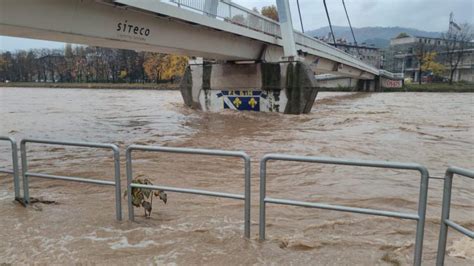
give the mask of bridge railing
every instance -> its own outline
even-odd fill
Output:
[[[394,73],[381,69],[380,68],[379,73],[382,77],[383,76],[394,79],[404,79],[404,73]]]
[[[474,180],[474,171],[457,167],[449,167],[446,172],[444,180],[444,188],[442,206],[442,211],[440,231],[438,243],[437,260],[436,265],[440,266],[444,265],[448,228],[450,227],[467,236],[473,239],[474,237],[474,232],[468,229],[449,219],[450,215],[451,199],[452,183],[454,174],[466,177]]]
[[[474,239],[474,232],[460,225],[449,218],[451,201],[452,179],[455,174],[469,178],[474,180],[474,171],[456,167],[448,168],[444,178],[429,176],[428,170],[423,166],[417,164],[382,161],[363,161],[318,157],[300,156],[277,154],[267,154],[260,161],[260,207],[259,235],[261,240],[265,240],[266,204],[277,204],[339,211],[412,220],[417,222],[415,246],[415,265],[421,265],[427,199],[428,185],[428,179],[444,179],[444,187],[441,226],[438,245],[437,265],[443,265],[444,261],[448,228],[450,227],[469,237]],[[298,201],[286,199],[267,197],[266,188],[267,165],[268,161],[290,161],[377,168],[410,170],[419,172],[421,176],[417,213],[408,213],[326,204],[322,203]],[[244,200],[244,223],[245,237],[250,238],[250,217],[251,159],[245,152],[182,148],[131,145],[126,150],[127,189],[129,212],[129,219],[134,220],[133,207],[131,203],[131,194],[132,188],[139,188],[208,196]],[[29,204],[29,177],[34,177],[111,186],[115,186],[116,212],[117,220],[121,220],[120,159],[118,146],[111,144],[70,142],[30,139],[23,139],[20,144],[24,202]],[[225,157],[243,158],[245,182],[243,194],[239,194],[164,186],[144,185],[133,183],[132,160],[132,154],[133,150],[149,152],[188,154]],[[67,176],[62,176],[31,172],[28,168],[26,143],[108,149],[113,151],[115,181],[110,181]],[[0,136],[0,141],[6,141],[12,144],[13,170],[0,168],[1,173],[12,174],[17,177],[15,183],[15,197],[19,196],[20,190],[18,177],[19,173],[17,149],[16,142],[13,138]]]
[[[260,32],[277,38],[281,38],[281,32],[279,22],[275,21],[260,14],[254,11],[239,5],[229,0],[213,0],[217,2],[217,8],[211,8],[210,6],[206,6],[206,0],[167,0],[162,2],[165,3],[172,4],[178,7],[191,10],[214,18]],[[343,60],[351,62],[358,58],[341,50],[334,50],[334,47],[324,42],[298,31],[294,31],[295,43],[305,47],[313,49],[317,46],[319,51],[326,53]],[[363,62],[358,62],[362,67],[371,69],[375,73],[377,69]]]
[[[14,139],[10,137],[0,136],[0,141],[2,141],[9,142],[11,146],[12,170],[9,170],[4,168],[0,168],[0,173],[4,173],[13,175],[14,184],[14,188],[15,198],[16,200],[20,199],[20,186],[19,175],[18,156],[17,143]]]
[[[134,221],[134,211],[132,201],[132,189],[137,188],[153,190],[160,190],[164,191],[214,197],[242,200],[244,201],[244,235],[246,238],[250,238],[250,234],[251,188],[251,179],[250,158],[246,153],[237,151],[213,150],[203,149],[167,147],[153,146],[132,145],[127,148],[126,153],[127,188],[128,206],[129,220]],[[135,151],[139,151],[159,153],[168,153],[181,154],[200,155],[218,157],[226,157],[239,158],[244,161],[244,194],[239,194],[212,191],[174,187],[155,185],[149,185],[134,183],[133,180],[133,163],[132,152]]]
[[[121,195],[120,170],[120,160],[119,149],[116,145],[112,144],[90,143],[57,141],[33,139],[23,139],[20,143],[22,170],[22,175],[24,187],[24,204],[30,204],[29,187],[29,177],[34,177],[48,179],[68,181],[100,185],[111,186],[115,187],[116,220],[122,220]],[[86,148],[107,149],[113,151],[114,167],[114,181],[67,176],[54,175],[48,174],[31,172],[28,168],[27,153],[26,143],[32,143],[48,145],[81,147]]]
[[[217,3],[217,8],[207,7],[206,4],[206,0],[168,0],[162,2],[173,4],[178,7],[193,10],[208,16],[251,29],[276,37],[281,37],[279,23],[255,12],[232,2],[223,0],[221,1],[215,0]]]
[[[391,217],[401,219],[415,220],[417,222],[416,231],[414,265],[421,265],[425,221],[427,200],[429,174],[427,169],[423,166],[416,164],[379,161],[365,161],[329,158],[319,157],[299,156],[279,154],[267,154],[261,159],[260,166],[260,210],[259,233],[260,240],[265,240],[266,214],[266,204],[268,203],[330,210],[355,213],[380,216]],[[420,188],[418,204],[418,210],[416,214],[361,208],[326,204],[321,203],[298,201],[286,199],[272,198],[266,195],[267,162],[271,160],[276,161],[288,161],[327,164],[377,168],[392,169],[410,170],[419,172],[421,176],[420,181]]]

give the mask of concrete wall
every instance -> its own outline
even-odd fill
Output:
[[[336,88],[340,87],[349,88],[353,88],[357,87],[358,79],[348,78],[339,78],[337,79],[318,79],[318,87],[323,88]]]
[[[181,92],[186,105],[206,111],[220,111],[225,109],[270,112],[278,112],[292,114],[309,113],[317,95],[316,80],[311,69],[303,62],[281,63],[226,64],[190,65],[187,70],[180,85]]]

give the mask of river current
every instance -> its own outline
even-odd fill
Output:
[[[114,188],[30,177],[30,193],[32,197],[56,202],[52,204],[38,203],[26,208],[13,201],[13,184],[10,176],[0,173],[0,263],[66,263],[190,265],[197,264],[221,265],[225,264],[342,265],[411,265],[413,260],[416,222],[412,221],[323,210],[267,204],[267,242],[258,242],[259,161],[265,153],[280,153],[371,160],[381,160],[418,163],[428,167],[431,176],[441,177],[449,164],[474,170],[474,94],[450,93],[350,93],[320,92],[310,115],[287,115],[271,113],[237,112],[207,113],[185,107],[178,91],[0,88],[0,134],[20,139],[25,138],[111,143],[118,145],[121,150],[122,187],[125,192],[125,148],[131,144],[247,151],[252,159],[252,204],[250,240],[243,238],[243,201],[173,193],[169,191],[167,205],[155,198],[151,218],[145,218],[142,209],[135,209],[136,223],[128,222],[126,200],[122,198],[124,218],[122,222],[115,221]],[[290,162],[273,162],[268,165],[267,195],[271,197],[412,213],[417,211],[420,178],[417,172]],[[243,165],[240,160],[205,156],[145,153],[137,152],[134,159],[134,175],[148,177],[154,184],[243,194]],[[113,180],[113,164],[110,151],[28,144],[29,171],[54,174]],[[441,180],[431,179],[429,186],[423,259],[425,265],[435,265],[443,185]],[[472,230],[474,226],[474,182],[466,178],[454,177],[451,218]],[[448,236],[446,265],[474,265],[474,241],[450,229]],[[10,167],[9,148],[3,141],[0,145],[0,165]]]

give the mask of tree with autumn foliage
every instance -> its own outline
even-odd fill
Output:
[[[10,81],[15,82],[121,82],[137,83],[168,81],[173,81],[178,79],[183,75],[189,59],[183,56],[159,54],[160,53],[143,52],[88,46],[79,46],[66,45],[64,49],[32,49],[27,51],[21,50],[13,52],[0,52],[0,82]]]
[[[444,65],[436,61],[437,57],[437,53],[435,52],[428,52],[424,57],[422,67],[421,65],[421,70],[424,72],[430,72],[434,75],[437,76],[441,76],[445,70],[445,69]]]
[[[270,5],[272,6],[268,6],[262,7],[261,12],[262,15],[273,20],[278,21],[279,21],[278,12],[277,7],[274,5]]]
[[[147,53],[143,66],[148,79],[158,83],[161,80],[173,80],[183,75],[185,70],[188,63],[188,58],[184,56],[170,55],[161,54],[157,53]]]

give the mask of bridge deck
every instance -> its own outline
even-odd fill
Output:
[[[283,55],[283,41],[281,37],[279,23],[227,0],[220,0],[215,9],[211,11],[204,0],[43,0],[0,0],[0,10],[4,11],[0,17],[0,35],[31,38],[66,42],[107,47],[187,55],[227,61],[246,60],[261,60],[269,62],[281,62]],[[299,32],[295,31],[294,36],[296,47],[302,58],[316,74],[330,73],[353,78],[370,80],[378,76],[393,78],[393,74],[382,72],[376,68],[363,62],[357,58],[325,43]]]

